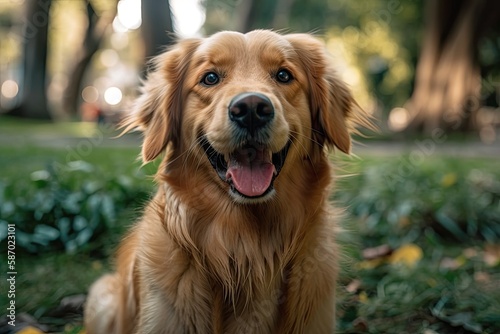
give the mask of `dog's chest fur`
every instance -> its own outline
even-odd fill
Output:
[[[206,212],[189,208],[184,199],[173,193],[167,186],[154,199],[151,212],[158,213],[157,207],[163,207],[164,215],[158,215],[153,222],[148,216],[147,230],[140,234],[145,237],[140,241],[149,247],[140,247],[138,265],[149,283],[145,290],[149,303],[141,306],[140,322],[154,325],[150,332],[161,333],[161,328],[188,328],[191,333],[275,333],[290,302],[287,298],[288,290],[298,284],[304,274],[301,268],[294,267],[304,249],[302,244],[315,245],[299,232],[286,227],[299,225],[290,214],[273,213],[265,210],[242,210],[227,212],[220,207]],[[169,317],[171,313],[185,315],[185,319]],[[309,236],[317,229],[309,226]],[[172,321],[184,322],[172,327]],[[292,253],[298,259],[290,258]]]

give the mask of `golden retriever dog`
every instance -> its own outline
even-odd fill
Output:
[[[334,148],[349,154],[351,146],[350,135],[358,124],[367,125],[366,118],[352,97],[348,88],[335,74],[322,42],[307,34],[282,35],[271,31],[257,30],[248,33],[220,32],[210,37],[181,40],[168,51],[157,57],[131,115],[125,122],[125,131],[137,129],[143,131],[142,159],[146,164],[161,155],[162,161],[157,174],[158,190],[143,214],[119,247],[116,272],[102,277],[91,287],[85,310],[85,326],[89,334],[132,333],[150,334],[173,333],[333,333],[335,326],[335,294],[339,250],[336,244],[336,213],[328,204],[332,174],[327,150]]]

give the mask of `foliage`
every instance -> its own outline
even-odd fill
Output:
[[[383,111],[387,111],[397,106],[402,106],[409,97],[411,92],[415,66],[419,53],[423,27],[424,0],[380,1],[360,2],[341,0],[292,1],[287,26],[273,26],[273,17],[279,12],[276,7],[280,5],[280,0],[267,1],[252,0],[256,2],[252,28],[263,28],[282,29],[286,32],[313,32],[327,41],[329,51],[333,55],[340,74],[354,89],[357,98],[364,107],[371,108],[378,103]],[[204,4],[207,9],[207,18],[204,28],[209,34],[219,30],[237,27],[238,16],[241,3],[235,0],[204,0]]]
[[[500,278],[494,274],[496,267],[489,267],[477,257],[464,260],[459,266],[451,268],[445,266],[443,261],[435,261],[430,253],[422,261],[411,267],[402,265],[386,264],[369,268],[358,267],[357,277],[361,277],[356,290],[344,294],[339,306],[340,328],[344,333],[357,333],[361,332],[376,333],[456,333],[460,332],[475,333],[497,333],[500,329],[500,294],[497,288]]]
[[[342,276],[343,289],[338,300],[340,333],[498,333],[500,329],[500,298],[498,269],[500,265],[500,170],[496,161],[486,160],[482,164],[472,160],[441,158],[416,161],[415,154],[396,159],[376,160],[363,166],[357,175],[340,178],[336,200],[347,208],[353,220],[348,227],[359,238],[358,242],[341,240],[353,260],[342,267],[349,268]]]
[[[496,243],[500,238],[500,182],[498,173],[477,169],[458,169],[454,161],[444,161],[420,166],[411,164],[411,156],[400,159],[397,163],[392,160],[385,163],[369,166],[356,178],[349,178],[349,191],[337,192],[338,200],[349,206],[350,212],[361,219],[362,226],[360,229],[372,244],[383,242],[395,247],[405,242],[412,242],[423,236],[432,240],[436,243],[440,242],[439,238],[456,240],[462,242],[477,238]]]
[[[68,252],[74,252],[85,245],[98,235],[112,228],[120,211],[130,204],[142,201],[147,197],[148,190],[139,183],[137,178],[121,175],[106,176],[94,166],[82,160],[76,160],[63,165],[57,162],[50,164],[47,168],[33,172],[29,180],[18,179],[0,182],[0,241],[4,241],[6,237],[7,224],[16,224],[16,243],[18,248],[33,253],[64,248]]]

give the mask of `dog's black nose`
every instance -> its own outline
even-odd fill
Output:
[[[230,120],[236,123],[240,127],[246,129],[253,135],[256,130],[263,127],[274,118],[274,108],[270,99],[261,93],[250,92],[248,93],[243,93],[236,96],[231,100],[229,107],[229,116]]]

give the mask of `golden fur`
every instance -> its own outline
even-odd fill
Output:
[[[366,118],[357,106],[348,89],[336,76],[320,41],[307,34],[282,35],[269,31],[259,30],[248,33],[222,32],[208,38],[183,40],[155,59],[155,68],[146,81],[133,113],[126,121],[126,131],[138,128],[145,133],[141,156],[146,163],[165,153],[157,175],[158,192],[145,209],[144,215],[124,239],[119,249],[116,272],[103,277],[91,287],[85,311],[85,324],[88,333],[284,333],[332,333],[335,327],[335,286],[339,253],[335,240],[335,215],[328,203],[331,175],[326,149],[335,147],[348,154],[351,146],[350,134],[356,124],[367,124]],[[281,151],[290,141],[290,147],[281,171],[274,181],[274,190],[258,198],[246,198],[231,192],[230,185],[218,176],[202,146],[206,142],[225,158],[242,145],[234,136],[235,130],[228,116],[228,107],[233,97],[245,92],[255,92],[265,95],[272,103],[275,116],[268,126],[269,134],[264,141],[265,153]],[[277,81],[276,72],[285,68],[294,78],[286,83]],[[210,72],[220,74],[220,80],[214,85],[204,83],[204,76]]]

